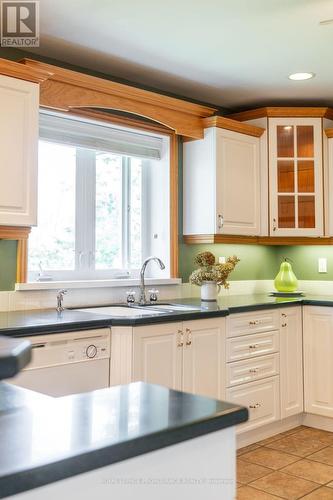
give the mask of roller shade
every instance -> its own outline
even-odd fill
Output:
[[[163,139],[157,136],[147,135],[136,131],[126,130],[106,125],[101,125],[91,122],[61,116],[49,113],[40,112],[40,138],[48,141],[66,144],[79,147],[129,156],[132,156],[149,159],[160,160],[162,156]]]

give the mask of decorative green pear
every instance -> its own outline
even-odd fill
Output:
[[[291,265],[286,259],[281,263],[279,272],[274,280],[274,284],[277,291],[282,292],[295,292],[298,287],[298,282]]]

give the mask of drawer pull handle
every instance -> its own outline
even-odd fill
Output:
[[[256,344],[252,344],[254,345],[249,345],[249,349],[257,349],[255,348],[260,347]]]
[[[259,372],[259,368],[251,368],[253,369],[249,369],[249,373],[253,374],[257,374]]]
[[[249,321],[249,325],[252,326],[258,325],[260,322],[259,320],[254,320],[256,321]]]
[[[255,403],[251,405],[249,405],[250,410],[251,409],[257,409],[261,407],[261,404],[259,403]]]
[[[183,333],[182,330],[178,330],[179,339],[177,345],[177,347],[183,347],[184,343],[183,337]]]
[[[192,334],[190,329],[188,328],[186,328],[187,338],[186,342],[186,346],[191,346],[192,342]]]
[[[287,325],[287,323],[283,323],[282,326],[282,327],[286,327]]]

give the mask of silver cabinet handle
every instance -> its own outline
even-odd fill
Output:
[[[186,342],[186,346],[191,346],[192,342],[192,333],[190,329],[188,328],[186,328],[187,339]]]
[[[218,214],[218,228],[221,229],[223,228],[224,224],[224,218],[222,214]]]
[[[261,404],[259,403],[253,403],[255,404],[250,404],[249,407],[251,409],[257,409],[261,407]]]
[[[273,231],[276,231],[277,229],[277,223],[276,218],[273,218]]]
[[[182,330],[178,330],[178,336],[179,338],[177,343],[177,347],[183,347],[184,343],[184,337],[183,332]]]

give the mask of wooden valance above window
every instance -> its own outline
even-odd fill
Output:
[[[41,83],[40,102],[41,106],[51,109],[63,111],[69,111],[82,108],[96,108],[111,109],[133,114],[151,119],[169,128],[179,135],[194,139],[199,139],[203,137],[203,124],[202,119],[212,116],[216,113],[217,108],[202,105],[124,84],[81,73],[29,59],[24,59],[19,62],[33,70],[42,70],[48,72],[50,75],[47,81]]]

